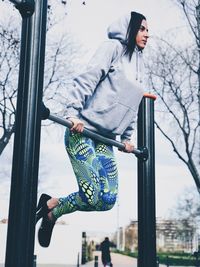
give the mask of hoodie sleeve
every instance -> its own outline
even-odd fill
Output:
[[[72,85],[68,89],[67,106],[66,104],[67,110],[67,118],[72,117],[79,117],[79,113],[83,108],[88,98],[92,95],[96,88],[99,82],[105,77],[109,70],[111,66],[112,61],[114,60],[117,55],[117,42],[109,40],[104,42],[97,50],[90,61],[84,73],[81,74],[73,80]]]
[[[121,142],[125,141],[126,140],[131,140],[131,139],[134,129],[136,119],[135,118],[125,130],[123,134],[122,133],[120,140],[121,138]]]

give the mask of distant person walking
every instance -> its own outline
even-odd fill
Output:
[[[111,267],[113,266],[111,261],[110,250],[110,242],[108,237],[106,237],[103,242],[102,242],[100,247],[101,251],[101,257],[102,263],[104,267],[110,266]]]

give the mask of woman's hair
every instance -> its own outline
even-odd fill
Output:
[[[128,27],[126,37],[126,43],[124,51],[125,51],[125,56],[126,54],[129,58],[130,61],[136,46],[136,37],[141,25],[142,21],[142,20],[146,20],[146,17],[143,15],[139,13],[135,12],[131,12],[131,18]]]

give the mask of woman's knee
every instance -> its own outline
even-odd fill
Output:
[[[102,197],[102,199],[104,210],[109,210],[113,208],[116,202],[117,196],[117,194],[112,192],[106,192],[108,193],[104,193]]]
[[[87,182],[83,183],[82,182],[79,193],[81,198],[83,202],[88,204],[88,208],[91,210],[95,211],[100,210],[108,210],[112,209],[116,202],[117,197],[117,193],[115,193],[110,191],[106,192],[102,192],[100,188],[101,187],[99,187],[86,183]]]
[[[89,205],[89,210],[94,211],[106,211],[111,210],[114,206],[116,202],[116,198],[117,198],[116,194],[114,194],[110,192],[102,194],[102,192],[98,192],[100,193],[95,196],[97,197],[90,197],[86,196],[87,200],[87,202]]]

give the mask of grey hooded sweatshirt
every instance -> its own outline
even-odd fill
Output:
[[[138,108],[143,95],[142,79],[142,68],[143,64],[142,59],[142,53],[136,48],[130,62],[127,55],[124,55],[124,49],[126,33],[130,19],[130,15],[126,15],[115,22],[108,28],[108,40],[103,42],[90,61],[84,73],[81,74],[73,80],[72,85],[68,88],[67,111],[67,118],[74,117],[79,117],[85,124],[85,128],[98,132],[103,135],[114,139],[117,135],[121,136],[121,140],[130,140],[131,138],[137,116]]]

